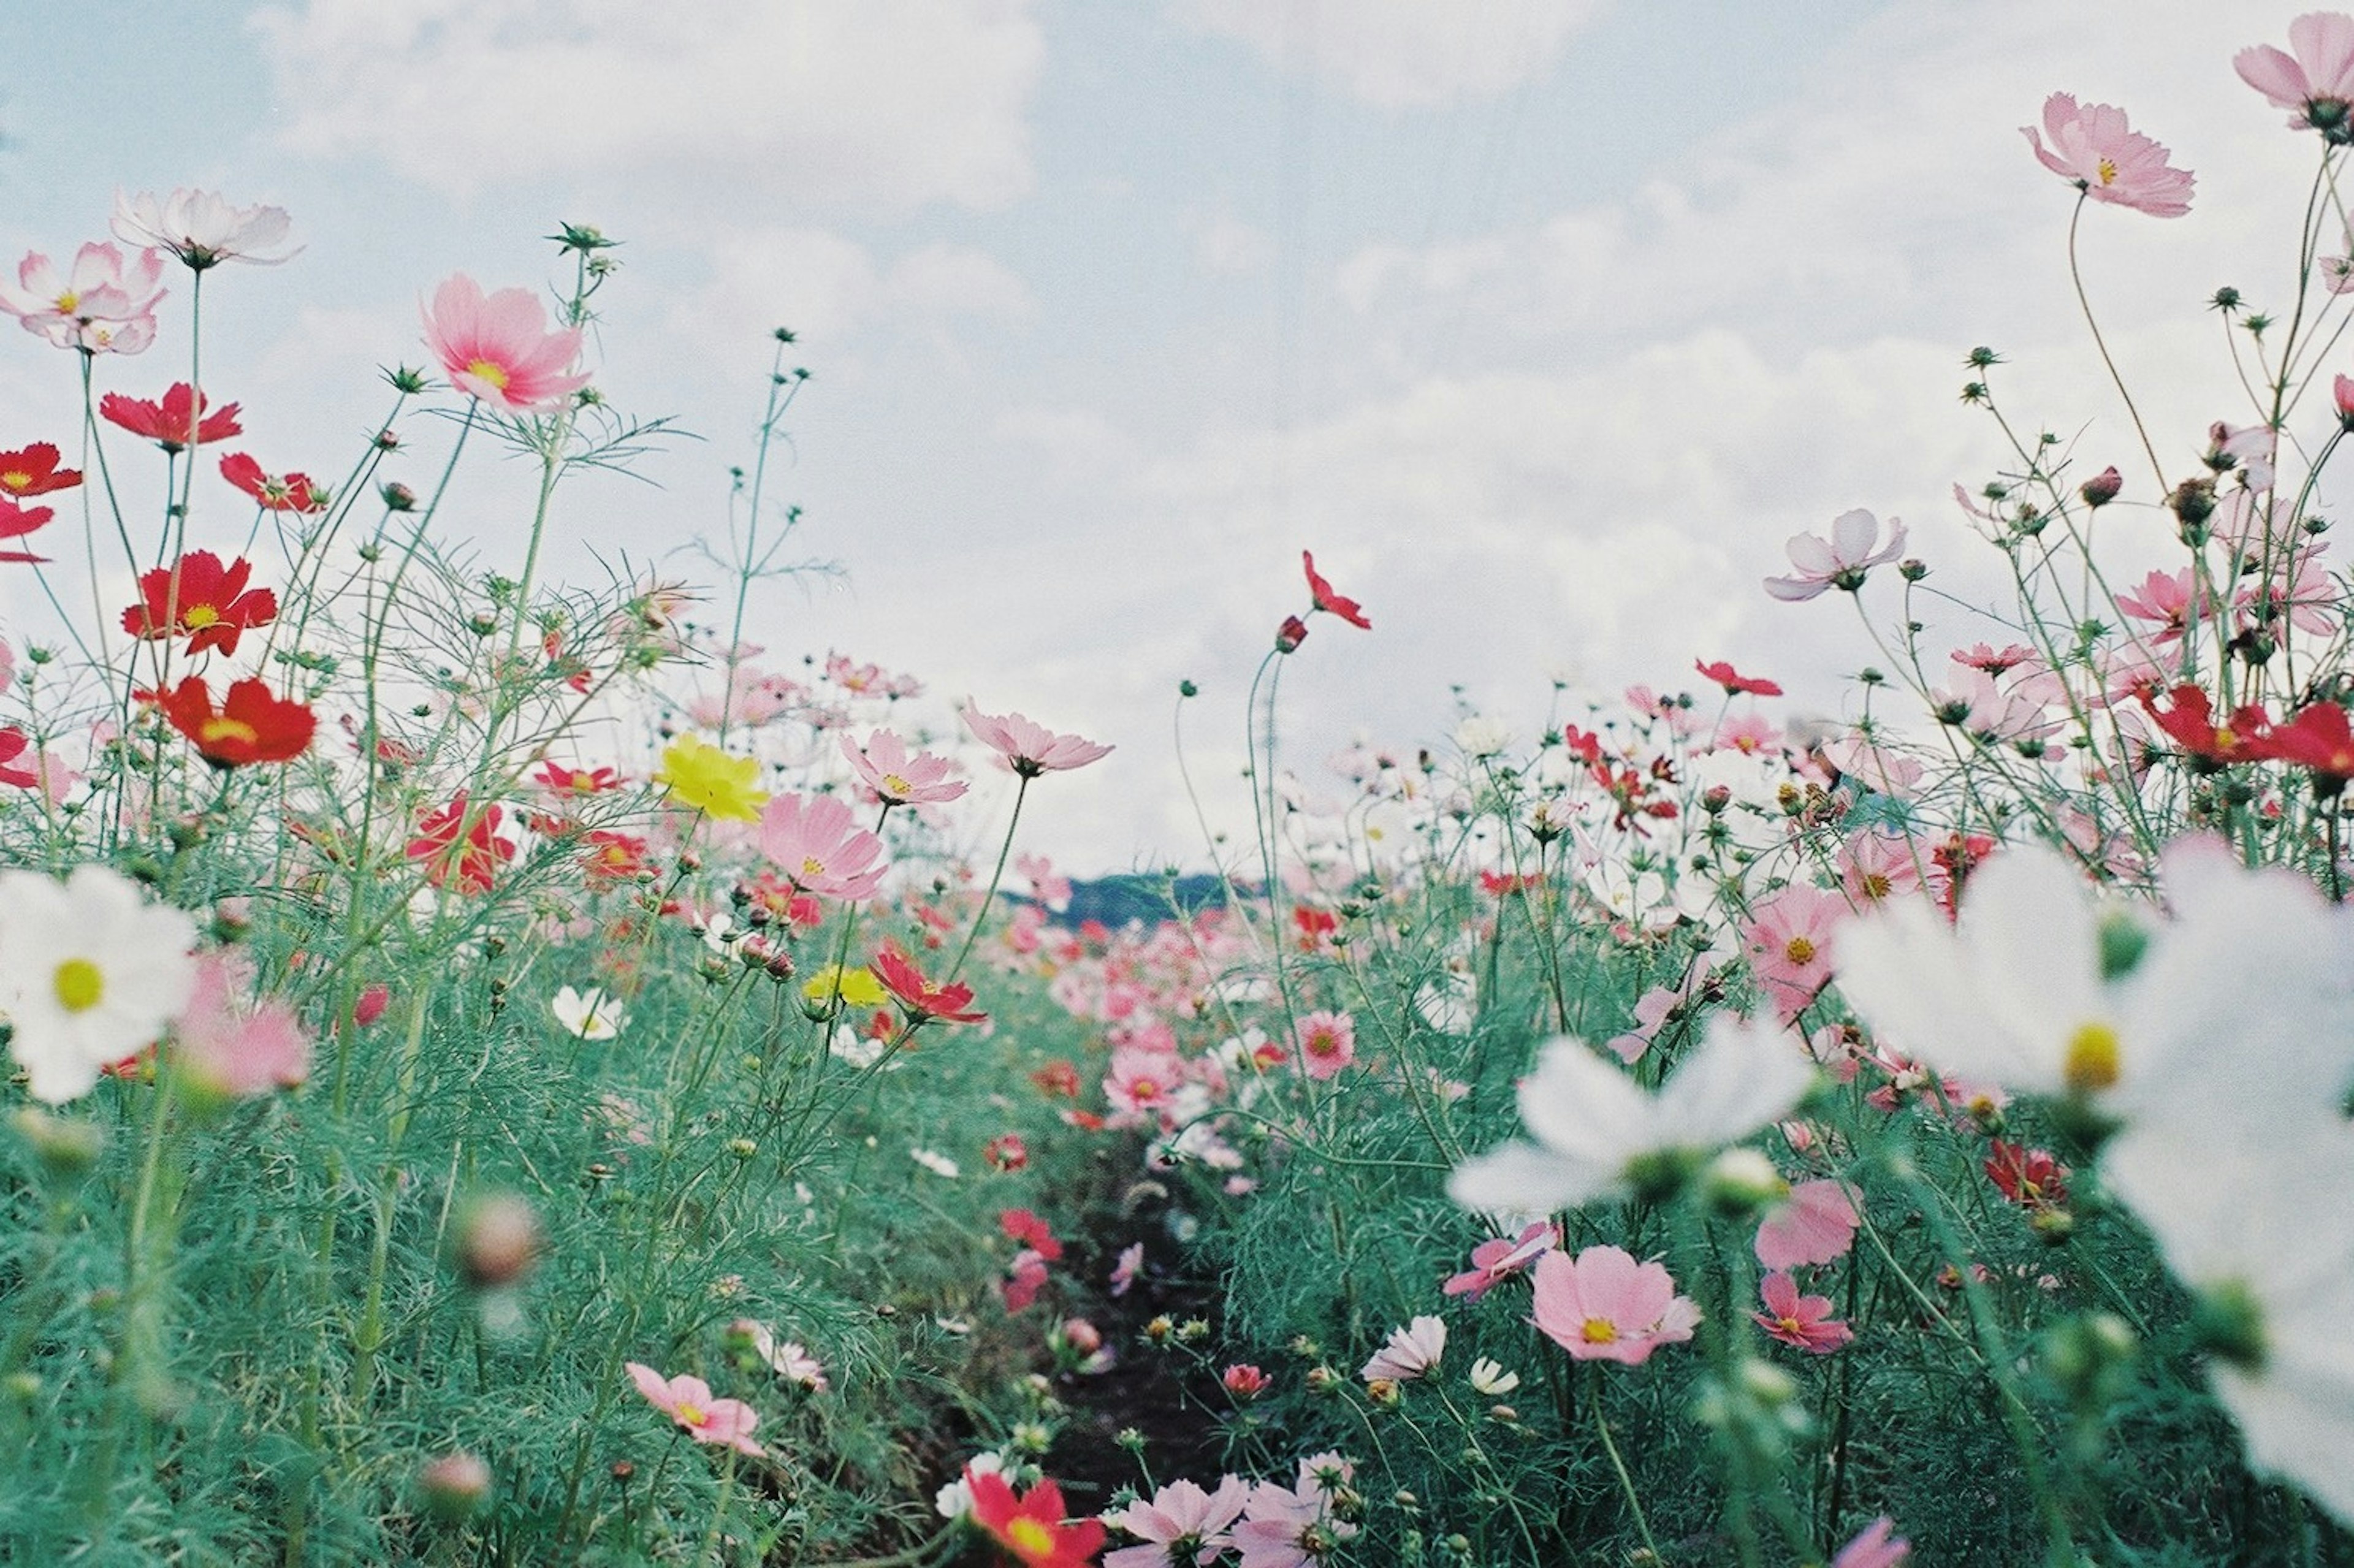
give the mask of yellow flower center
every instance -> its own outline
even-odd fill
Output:
[[[1868,899],[1880,900],[1889,896],[1893,890],[1892,879],[1884,874],[1872,873],[1862,877],[1862,889]]]
[[[183,607],[181,612],[181,621],[188,628],[201,630],[217,623],[221,619],[220,611],[217,607],[204,604]]]
[[[895,774],[885,774],[883,779],[885,793],[895,795],[904,796],[912,793],[913,787],[907,779]]]
[[[2104,157],[2097,165],[2099,183],[2105,187],[2114,183],[2117,177],[2119,171],[2115,162]]]
[[[2121,1065],[2121,1040],[2113,1026],[2096,1022],[2082,1024],[2070,1038],[2064,1058],[2063,1074],[2065,1083],[2073,1090],[2093,1091],[2112,1087],[2119,1079]]]
[[[1131,1096],[1137,1102],[1148,1102],[1158,1097],[1160,1091],[1157,1082],[1149,1078],[1141,1078],[1133,1081],[1131,1087]]]
[[[1618,1331],[1612,1321],[1601,1318],[1587,1318],[1581,1327],[1581,1337],[1584,1341],[1592,1344],[1606,1344],[1615,1342],[1618,1336]]]
[[[1814,943],[1804,935],[1791,937],[1786,946],[1786,957],[1794,964],[1804,965],[1813,960],[1818,950]]]
[[[103,973],[96,964],[86,959],[73,957],[59,964],[53,976],[53,988],[58,1001],[69,1013],[80,1013],[97,1006],[102,999],[105,987]]]
[[[1056,1546],[1054,1532],[1047,1525],[1034,1519],[1024,1516],[1013,1519],[1005,1526],[1005,1538],[1016,1552],[1024,1555],[1051,1554]]]
[[[510,383],[510,374],[504,367],[492,361],[478,358],[468,365],[467,375],[486,383],[499,391],[504,391]]]
[[[27,471],[20,470],[0,471],[0,489],[21,493],[29,487],[32,482],[32,475]]]
[[[249,744],[258,739],[258,732],[251,725],[224,715],[207,719],[200,727],[198,739],[207,744],[214,744],[225,740],[235,740]]]
[[[1802,1324],[1795,1316],[1784,1315],[1776,1319],[1776,1325],[1786,1332],[1796,1334],[1802,1330]]]
[[[691,1427],[700,1427],[707,1424],[709,1415],[701,1406],[689,1403],[682,1403],[676,1408],[677,1418],[684,1424]]]
[[[809,878],[815,878],[824,874],[825,869],[824,863],[813,856],[805,856],[801,865],[802,876]]]
[[[77,291],[69,290],[58,296],[55,304],[60,313],[72,314],[80,304],[80,296]]]

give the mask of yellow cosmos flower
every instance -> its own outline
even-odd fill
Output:
[[[755,821],[769,796],[752,787],[759,766],[756,758],[734,756],[693,736],[683,736],[666,747],[655,780],[667,786],[673,801],[719,820]]]
[[[811,1002],[823,1005],[837,994],[844,1001],[854,1006],[871,1007],[882,1005],[886,998],[885,990],[875,975],[864,966],[845,968],[829,964],[814,973],[803,987],[804,994]]]

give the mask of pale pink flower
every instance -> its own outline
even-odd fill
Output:
[[[1861,907],[1926,886],[1941,895],[1947,877],[1925,848],[1902,834],[1866,830],[1843,842],[1834,859],[1843,890],[1852,905]]]
[[[1841,514],[1832,522],[1829,538],[1802,533],[1789,538],[1786,547],[1797,575],[1765,579],[1766,591],[1778,599],[1794,602],[1811,599],[1832,587],[1851,592],[1860,590],[1871,567],[1896,559],[1903,553],[1907,538],[1906,526],[1897,518],[1889,519],[1889,543],[1875,550],[1880,538],[1880,522],[1871,512],[1856,508]]]
[[[588,384],[588,376],[567,374],[578,355],[582,334],[578,327],[548,332],[545,309],[534,293],[520,288],[501,289],[486,297],[472,278],[460,272],[441,284],[423,314],[426,343],[458,389],[507,412],[526,413],[546,410]]]
[[[1044,855],[1025,853],[1015,857],[1013,863],[1015,871],[1032,883],[1034,895],[1047,910],[1057,911],[1066,909],[1073,895],[1073,887],[1069,878],[1056,873],[1050,859]]]
[[[1786,1021],[1796,1017],[1831,978],[1836,928],[1852,914],[1844,895],[1801,884],[1793,884],[1757,906],[1755,917],[1744,925],[1743,933],[1755,977]]]
[[[1850,1325],[1831,1318],[1832,1303],[1825,1296],[1801,1296],[1790,1274],[1777,1269],[1762,1278],[1760,1291],[1766,1312],[1751,1315],[1770,1338],[1816,1354],[1829,1354],[1847,1345],[1854,1337]]]
[[[874,896],[889,867],[877,863],[884,852],[880,838],[856,826],[850,806],[837,796],[805,796],[789,794],[773,797],[761,810],[758,832],[761,851],[799,890],[854,903]]]
[[[830,1385],[822,1363],[798,1341],[779,1341],[768,1327],[753,1319],[737,1319],[730,1326],[731,1332],[740,1336],[775,1373],[813,1393],[825,1393]]]
[[[152,192],[131,196],[118,189],[111,226],[114,235],[129,244],[157,248],[175,255],[192,270],[199,271],[228,260],[277,266],[300,252],[300,246],[278,254],[264,254],[285,243],[291,224],[286,210],[273,206],[238,207],[217,194],[179,187],[160,201]]]
[[[1000,716],[981,714],[969,698],[960,714],[975,736],[1001,754],[1018,775],[1031,779],[1047,771],[1076,769],[1106,757],[1114,747],[1089,742],[1078,736],[1050,732],[1017,712]]]
[[[839,737],[842,750],[859,778],[883,800],[896,805],[947,802],[961,797],[969,787],[964,780],[951,777],[955,766],[946,758],[926,752],[910,755],[903,739],[891,730],[876,730],[862,749],[846,731]]]
[[[1829,1568],[1901,1568],[1910,1560],[1909,1542],[1893,1536],[1893,1520],[1882,1515],[1848,1542],[1835,1557]]]
[[[2211,605],[2204,604],[2196,588],[2194,570],[2186,567],[2173,574],[2149,571],[2137,589],[2117,596],[2118,609],[2136,620],[2152,623],[2157,629],[2151,635],[2151,641],[2161,646],[2182,638],[2195,609],[2203,617],[2212,616]]]
[[[2033,127],[2022,127],[2042,165],[2072,183],[2093,200],[2126,207],[2158,217],[2173,217],[2187,214],[2195,176],[2169,165],[2168,150],[2148,137],[2131,131],[2124,110],[2106,105],[2080,106],[2072,95],[2055,92],[2044,101],[2043,131],[2052,139],[2049,151]]]
[[[1537,1221],[1525,1227],[1515,1238],[1492,1238],[1475,1246],[1470,1255],[1471,1268],[1448,1277],[1442,1285],[1442,1293],[1450,1296],[1461,1295],[1475,1302],[1502,1279],[1522,1272],[1544,1254],[1561,1245],[1562,1234],[1558,1227],[1547,1221]]]
[[[19,266],[16,287],[0,281],[0,309],[18,317],[25,327],[60,347],[135,354],[152,344],[154,329],[154,308],[165,292],[161,284],[164,263],[160,251],[142,250],[130,260],[112,243],[94,242],[80,246],[70,267],[60,271],[44,253],[28,253]]]
[[[1353,1465],[1335,1454],[1325,1453],[1301,1460],[1298,1486],[1288,1489],[1267,1481],[1254,1487],[1242,1522],[1235,1527],[1232,1539],[1239,1556],[1237,1568],[1314,1568],[1331,1557],[1336,1545],[1357,1535],[1357,1527],[1332,1515],[1333,1494],[1353,1478]]]
[[[1331,1079],[1355,1060],[1353,1020],[1347,1012],[1317,1012],[1299,1020],[1295,1045],[1307,1076],[1319,1081]]]
[[[1712,750],[1736,750],[1746,756],[1770,754],[1779,747],[1781,732],[1772,721],[1754,710],[1727,719],[1716,728],[1711,742]]]
[[[1777,1270],[1830,1263],[1849,1252],[1860,1222],[1852,1191],[1839,1180],[1822,1179],[1793,1184],[1787,1198],[1766,1213],[1753,1245],[1759,1261],[1767,1268]]]
[[[625,1366],[640,1393],[699,1442],[725,1445],[753,1457],[764,1457],[766,1450],[749,1436],[759,1420],[757,1412],[741,1401],[715,1397],[705,1381],[688,1374],[666,1380],[652,1367],[632,1361]]]
[[[1102,1568],[1195,1568],[1211,1563],[1235,1542],[1228,1531],[1251,1499],[1252,1485],[1237,1477],[1225,1476],[1214,1494],[1190,1480],[1180,1479],[1160,1489],[1149,1503],[1140,1499],[1126,1508],[1102,1516],[1103,1520],[1150,1544],[1112,1551],[1102,1559]]]
[[[1369,1383],[1379,1379],[1403,1383],[1423,1377],[1441,1361],[1446,1346],[1447,1330],[1443,1320],[1434,1316],[1416,1316],[1408,1327],[1394,1330],[1384,1348],[1373,1354],[1361,1370],[1360,1376]]]
[[[1145,1255],[1144,1244],[1140,1242],[1124,1248],[1119,1255],[1114,1269],[1108,1278],[1108,1293],[1115,1298],[1124,1296],[1131,1288],[1143,1265]]]
[[[2285,634],[2283,619],[2298,630],[2326,637],[2337,629],[2337,587],[2318,559],[2327,546],[2318,545],[2296,552],[2266,586],[2243,590],[2233,604],[2243,629],[2264,628],[2276,637]]]
[[[304,1082],[309,1069],[311,1043],[293,1010],[276,1001],[241,1001],[252,982],[251,965],[239,954],[216,949],[197,956],[188,1001],[175,1024],[173,1059],[183,1073],[213,1092],[229,1097],[249,1097]]]
[[[1156,1115],[1167,1107],[1185,1078],[1185,1067],[1181,1058],[1164,1052],[1122,1046],[1113,1051],[1110,1075],[1103,1081],[1107,1097],[1117,1110],[1141,1116]]]
[[[1535,1325],[1577,1360],[1607,1360],[1629,1365],[1641,1364],[1659,1345],[1689,1340],[1701,1315],[1691,1300],[1677,1295],[1670,1272],[1658,1262],[1638,1263],[1628,1253],[1613,1245],[1588,1246],[1574,1259],[1560,1251],[1547,1253],[1535,1266]]]
[[[1875,744],[1859,729],[1821,747],[1822,759],[1845,778],[1851,778],[1872,791],[1903,797],[1910,795],[1924,775],[1924,766],[1917,760]]]
[[[2320,130],[2332,142],[2343,143],[2349,138],[2349,115],[2354,113],[2354,17],[2330,13],[2308,13],[2288,25],[2293,56],[2268,45],[2248,48],[2233,58],[2236,73],[2276,107],[2291,111],[2290,126]]]

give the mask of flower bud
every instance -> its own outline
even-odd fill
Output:
[[[481,1458],[470,1453],[461,1452],[438,1457],[421,1469],[417,1483],[429,1511],[446,1523],[459,1523],[472,1515],[488,1497],[493,1478],[489,1467]]]
[[[470,1285],[481,1289],[517,1284],[531,1270],[542,1248],[542,1234],[535,1211],[525,1199],[512,1193],[493,1193],[472,1200],[460,1224],[458,1251],[461,1270]]]

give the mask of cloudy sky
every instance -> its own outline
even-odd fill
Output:
[[[1900,515],[1957,599],[1993,591],[1949,493],[2000,463],[1996,432],[1956,400],[1967,348],[1996,345],[2014,408],[2070,440],[2092,470],[2133,455],[2070,292],[2062,249],[2073,192],[2036,166],[2020,132],[2052,90],[2121,105],[2200,177],[2190,217],[2091,211],[2083,244],[2089,284],[2166,459],[2190,471],[2209,420],[2250,418],[2205,297],[2222,282],[2284,303],[2315,145],[2232,76],[2234,49],[2284,37],[2297,6],[2260,0],[705,0],[688,12],[624,0],[116,0],[103,25],[52,7],[19,19],[0,130],[0,253],[61,252],[103,233],[112,192],[195,185],[291,208],[307,250],[282,270],[231,269],[207,294],[207,385],[245,403],[249,445],[267,468],[338,473],[386,402],[376,366],[419,361],[417,301],[451,271],[535,288],[558,273],[545,234],[587,221],[626,241],[596,346],[598,383],[617,406],[698,432],[644,464],[658,488],[592,475],[563,501],[561,569],[622,549],[655,558],[721,526],[728,464],[748,460],[776,324],[811,372],[778,495],[804,508],[804,547],[847,568],[838,586],[768,590],[758,631],[771,649],[846,653],[1120,746],[1113,760],[1055,785],[1036,831],[1082,871],[1200,858],[1168,737],[1177,681],[1199,682],[1187,747],[1220,821],[1235,820],[1243,688],[1276,623],[1302,604],[1301,547],[1373,614],[1371,634],[1323,621],[1286,674],[1287,721],[1305,758],[1363,731],[1406,744],[1442,737],[1463,697],[1532,731],[1564,671],[1594,688],[1686,683],[1695,657],[1729,657],[1829,713],[1870,651],[1845,601],[1777,607],[1758,591],[1788,535],[1857,505]],[[0,446],[72,430],[71,358],[16,333],[0,336]],[[450,523],[494,563],[521,550],[522,524],[487,452]],[[150,356],[101,365],[105,384],[153,396],[183,362],[172,338]],[[39,616],[19,587],[4,602],[23,634]],[[1955,641],[1997,630],[1956,606]]]

